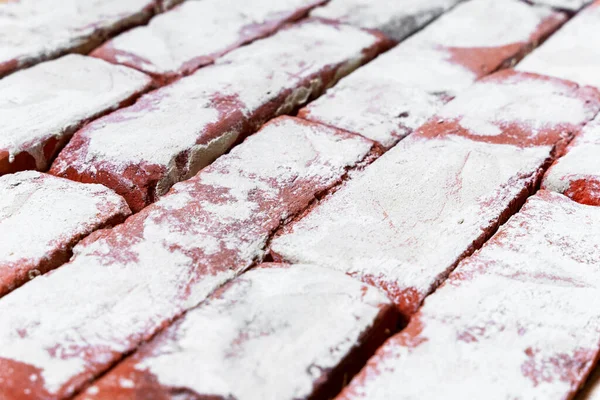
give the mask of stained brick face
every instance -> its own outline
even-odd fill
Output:
[[[596,305],[600,289],[600,0],[0,0],[0,400],[365,399],[499,399],[599,400],[600,316]]]

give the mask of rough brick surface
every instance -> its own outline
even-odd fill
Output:
[[[150,78],[138,72],[125,67],[115,66],[97,59],[76,55],[69,55],[56,60],[43,63],[0,80],[0,118],[3,122],[0,128],[0,175],[21,170],[33,169],[44,170],[48,168],[51,161],[74,133],[77,128],[87,121],[127,102],[149,87]]]
[[[98,185],[85,185],[32,171],[28,171],[0,177],[0,238],[0,297],[29,280],[60,265],[68,260],[72,248],[78,241],[98,228],[122,222],[131,213],[125,201],[110,190]]]
[[[312,11],[310,16],[334,20],[363,28],[380,30],[394,40],[401,41],[455,5],[462,0],[410,0],[406,1],[386,0],[331,0],[327,4]]]
[[[581,134],[577,136],[567,149],[567,154],[557,160],[548,171],[543,182],[543,188],[562,193],[580,203],[600,206],[600,116],[585,127]]]
[[[372,144],[362,138],[290,117],[275,120],[190,180],[177,184],[167,196],[115,228],[97,232],[80,243],[74,250],[75,255],[71,262],[49,274],[38,278],[6,296],[0,302],[0,398],[37,399],[68,397],[88,380],[102,372],[122,356],[150,337],[180,313],[199,304],[214,290],[263,256],[267,240],[280,223],[306,208],[316,195],[337,183],[348,168],[362,161],[370,152]]]
[[[151,0],[60,0],[60,7],[56,2],[47,0],[0,0],[0,77],[17,69],[42,61],[57,57],[68,52],[87,52],[111,35],[149,19],[155,7],[155,2]]]
[[[569,399],[585,379],[598,355],[600,339],[600,317],[594,306],[600,293],[600,208],[580,205],[561,195],[542,191],[528,201],[522,211],[510,220],[482,250],[460,264],[444,285],[429,298],[404,331],[388,341],[338,398],[343,399],[429,399],[452,398],[520,399]]]
[[[277,30],[287,21],[296,19],[306,14],[309,9],[324,2],[324,0],[281,0],[277,1],[265,0],[246,1],[230,0],[204,0],[186,2],[172,10],[153,19],[148,25],[131,30],[111,40],[91,54],[114,63],[123,64],[151,74],[163,81],[191,73],[200,67],[211,63],[220,56],[243,44],[267,35]]]
[[[97,182],[112,188],[126,199],[134,211],[139,210],[167,192],[174,183],[191,177],[268,119],[291,111],[379,52],[384,43],[378,36],[347,26],[308,22],[280,32],[274,36],[234,51],[219,62],[173,84],[143,97],[133,106],[114,113],[91,124],[79,131],[54,164],[51,173],[84,182]]]
[[[221,289],[206,302],[188,313],[179,321],[114,369],[86,391],[80,398],[88,400],[122,400],[136,398],[173,398],[184,394],[190,398],[205,397],[247,399],[283,399],[329,398],[339,392],[340,387],[331,387],[331,379],[335,374],[340,382],[351,365],[361,358],[357,351],[370,348],[373,352],[388,336],[396,324],[393,306],[382,293],[338,272],[314,266],[302,265],[285,266],[276,264],[261,266],[243,275]]]
[[[273,241],[272,251],[278,259],[304,263],[317,263],[347,272],[386,290],[405,314],[415,312],[425,296],[443,280],[461,257],[483,243],[500,223],[513,213],[538,182],[542,172],[541,168],[548,163],[554,146],[575,133],[598,112],[600,105],[599,93],[590,88],[580,89],[574,84],[508,70],[485,78],[444,107],[438,115],[367,168],[362,174],[346,183],[343,187]],[[546,107],[538,107],[541,101]]]
[[[344,79],[324,96],[301,110],[299,116],[361,134],[389,148],[422,124],[436,113],[442,105],[479,78],[504,65],[509,64],[518,59],[538,42],[556,29],[565,19],[564,15],[544,9],[526,5],[519,1],[476,0],[461,4],[416,35]],[[511,28],[518,19],[518,28]]]
[[[577,15],[558,32],[537,50],[523,60],[518,69],[531,72],[555,76],[561,78],[571,80],[583,85],[592,85],[600,89],[600,41],[600,1],[598,1]]]

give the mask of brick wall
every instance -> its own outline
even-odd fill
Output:
[[[577,0],[328,0],[120,0],[98,1],[0,0],[0,259],[0,399],[417,399],[430,398],[599,399],[600,317],[600,173],[600,2]]]

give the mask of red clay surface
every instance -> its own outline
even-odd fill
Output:
[[[557,399],[600,400],[600,313],[595,306],[600,295],[600,0],[278,0],[64,0],[0,0],[0,400],[365,399]]]

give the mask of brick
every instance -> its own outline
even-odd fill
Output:
[[[285,260],[296,263],[315,263],[344,271],[387,291],[403,313],[409,315],[415,312],[426,295],[432,292],[445,278],[460,259],[481,245],[510,214],[514,213],[539,182],[543,167],[548,164],[555,147],[575,133],[599,111],[599,93],[590,88],[580,89],[575,84],[554,79],[507,70],[483,79],[445,106],[438,115],[381,157],[315,208],[306,217],[286,228],[282,234],[273,240],[272,251],[276,260]]]
[[[70,52],[88,52],[112,35],[148,20],[154,12],[155,4],[154,0],[116,0],[94,1],[62,0],[59,8],[54,1],[24,0],[9,1],[0,1],[0,77],[21,68],[54,58]]]
[[[586,126],[581,134],[577,136],[567,149],[566,155],[558,159],[548,171],[542,184],[545,189],[562,193],[580,203],[599,206],[600,200],[600,115],[595,120]]]
[[[600,0],[578,14],[558,32],[537,50],[527,57],[518,65],[517,69],[525,71],[549,75],[574,81],[582,85],[590,85],[600,88],[600,77],[598,73],[600,69]]]
[[[321,98],[310,104],[299,113],[301,117],[352,131],[377,141],[386,148],[390,148],[429,119],[448,101],[479,78],[518,59],[537,43],[556,29],[565,19],[564,14],[537,7],[531,7],[519,1],[478,0],[463,3],[405,42],[345,78]]]
[[[280,32],[276,35],[232,52],[215,65],[206,68],[169,86],[144,96],[132,107],[123,109],[93,123],[78,132],[53,165],[51,173],[78,181],[101,183],[113,189],[125,198],[132,209],[137,211],[164,195],[174,183],[190,178],[244,137],[272,117],[292,111],[329,86],[361,63],[373,57],[383,44],[379,37],[350,27],[313,22],[308,22]]]
[[[211,63],[224,54],[244,44],[273,33],[288,21],[294,20],[306,15],[309,9],[324,2],[326,0],[281,0],[277,1],[263,0],[248,1],[226,0],[188,1],[172,10],[153,19],[148,25],[131,30],[113,39],[94,51],[92,55],[114,63],[126,65],[153,75],[162,82],[171,80],[182,75],[188,75],[200,67]]]
[[[272,122],[194,177],[173,187],[170,194],[114,228],[94,233],[75,247],[72,260],[50,274],[42,276],[4,297],[0,303],[0,398],[32,399],[68,397],[165,326],[179,314],[199,304],[213,291],[263,257],[267,241],[280,224],[305,209],[315,197],[340,181],[347,168],[360,164],[371,151],[372,143],[362,138],[290,117],[283,117]]]
[[[411,0],[399,2],[391,0],[332,0],[322,7],[317,8],[311,12],[311,16],[340,22],[367,29],[378,29],[394,40],[400,41],[418,30],[443,13],[457,4],[460,0]]]
[[[442,287],[429,297],[404,331],[390,339],[337,399],[385,399],[401,397],[407,399],[471,398],[502,399],[570,399],[588,375],[599,353],[600,333],[600,317],[593,306],[600,293],[600,209],[578,204],[559,194],[542,191],[529,200],[521,212],[515,216],[476,254],[459,265]]]
[[[395,329],[396,315],[393,306],[382,293],[339,272],[309,265],[265,265],[246,273],[217,292],[199,307],[187,313],[183,318],[112,370],[79,397],[86,400],[148,398],[174,398],[182,392],[190,398],[285,399],[330,398],[339,392],[345,374],[361,357],[360,352],[370,348],[372,353]]]
[[[3,239],[0,243],[0,297],[33,278],[59,266],[68,261],[73,247],[77,242],[97,229],[122,222],[131,213],[125,201],[110,190],[99,185],[85,185],[33,171],[27,171],[0,177],[0,235]]]
[[[565,10],[571,12],[575,12],[579,10],[588,4],[592,3],[595,0],[526,0],[533,3],[546,6],[553,7],[558,9]]]
[[[0,175],[27,169],[46,170],[52,160],[79,127],[88,121],[131,100],[149,88],[150,80],[147,76],[128,68],[112,65],[97,59],[76,55],[69,55],[56,60],[43,63],[0,80],[0,120],[4,121],[0,130]]]

